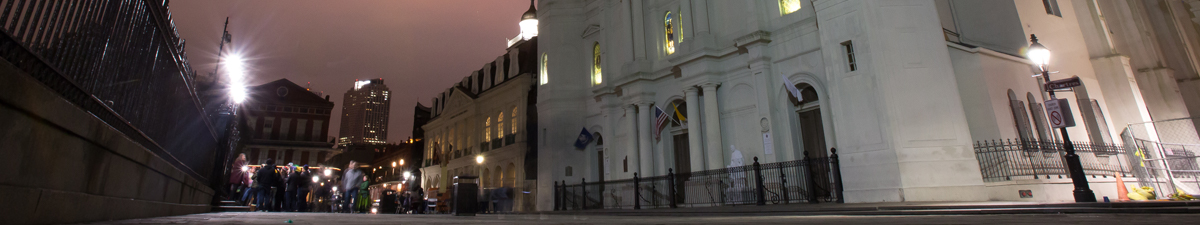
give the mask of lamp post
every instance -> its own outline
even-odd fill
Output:
[[[1081,164],[1080,158],[1076,153],[1073,145],[1069,137],[1066,127],[1061,127],[1060,132],[1064,142],[1063,147],[1067,154],[1064,157],[1066,161],[1067,169],[1074,185],[1073,194],[1076,202],[1097,202],[1094,192],[1090,188]],[[1031,34],[1031,44],[1027,52],[1027,57],[1032,61],[1038,65],[1045,83],[1049,84],[1051,81],[1047,67],[1050,56],[1050,52],[1046,47],[1039,43],[1037,37]],[[1043,87],[1052,100],[1057,99],[1053,89]]]

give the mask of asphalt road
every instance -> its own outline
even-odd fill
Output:
[[[781,215],[763,216],[695,216],[683,217],[661,216],[592,216],[524,214],[514,215],[482,215],[471,217],[460,217],[445,215],[377,215],[355,214],[304,213],[228,212],[139,219],[98,222],[93,224],[290,224],[321,224],[623,224],[786,224],[1158,224],[1193,224],[1200,219],[1200,214],[1014,214],[992,215],[930,215],[908,216],[796,216]]]

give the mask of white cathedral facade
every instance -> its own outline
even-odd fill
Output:
[[[1017,189],[1034,189],[1040,201],[1070,201],[1070,179],[985,183],[973,146],[977,141],[1012,138],[1056,139],[1056,130],[1047,128],[1040,103],[1048,99],[1037,77],[1038,67],[1024,56],[1032,33],[1053,53],[1048,67],[1054,80],[1078,76],[1084,85],[1056,95],[1069,100],[1077,126],[1067,129],[1075,142],[1120,143],[1118,136],[1128,123],[1187,117],[1200,112],[1198,18],[1200,2],[1193,0],[1148,1],[1128,0],[1030,0],[996,1],[915,0],[860,1],[856,0],[767,0],[741,1],[678,0],[616,1],[542,0],[537,3],[539,72],[536,98],[537,142],[537,210],[551,210],[554,205],[553,189],[556,182],[602,181],[665,175],[669,171],[696,171],[725,168],[737,152],[749,164],[799,160],[808,152],[812,158],[828,156],[835,147],[840,158],[845,202],[961,201],[1018,200]],[[1097,196],[1115,196],[1112,178],[1090,178]],[[654,128],[656,107],[672,117],[659,134]],[[596,139],[581,150],[573,145],[584,128]],[[790,95],[787,86],[799,88],[801,99]]]

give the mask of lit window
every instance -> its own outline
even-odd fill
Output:
[[[515,107],[513,107],[512,112],[511,114],[512,118],[510,121],[511,125],[511,134],[516,134],[518,128],[516,123],[517,115],[517,108]]]
[[[504,136],[503,128],[504,126],[504,122],[503,124],[504,118],[504,113],[502,112],[500,112],[497,119],[497,124],[496,129],[497,127],[497,132],[498,138],[503,138]]]
[[[781,15],[784,15],[792,13],[802,8],[800,0],[779,0],[779,5],[781,13]]]
[[[675,50],[675,40],[673,26],[672,27],[673,21],[672,14],[669,10],[665,15],[664,22],[664,32],[665,36],[664,43],[664,47],[667,54],[673,54]]]
[[[851,41],[846,41],[841,44],[845,52],[848,64],[847,63],[847,67],[848,71],[856,71],[857,69],[856,62],[853,45]]]
[[[482,138],[486,141],[490,141],[491,137],[490,133],[491,129],[490,130],[491,123],[491,119],[489,116],[487,119],[486,117],[484,128],[484,138]]]
[[[595,42],[593,49],[593,63],[592,67],[593,67],[592,75],[593,83],[597,85],[602,83],[601,62],[601,57],[600,46],[598,42]]]
[[[543,53],[539,72],[540,74],[539,81],[541,85],[544,85],[548,83],[548,69],[547,71],[548,55],[545,53]]]

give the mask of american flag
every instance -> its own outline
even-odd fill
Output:
[[[654,106],[655,125],[653,133],[654,133],[656,140],[661,138],[660,132],[665,128],[669,115],[660,108],[658,106]]]

